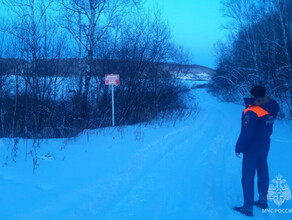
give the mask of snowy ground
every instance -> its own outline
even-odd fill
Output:
[[[18,146],[17,162],[0,168],[0,220],[45,219],[63,220],[68,219],[120,219],[124,220],[181,219],[250,219],[232,211],[233,206],[242,204],[241,175],[241,159],[236,158],[234,154],[234,146],[240,130],[240,119],[243,106],[220,102],[203,89],[192,90],[196,95],[200,109],[199,113],[183,121],[178,121],[174,127],[171,123],[160,126],[128,126],[120,129],[109,128],[96,131],[89,131],[75,138],[66,140],[62,139],[46,140],[42,141],[39,156],[50,154],[54,157],[43,157],[35,174],[32,174],[32,164],[30,156],[25,157],[26,147],[31,145],[31,141],[21,140]],[[273,180],[279,172],[284,177],[292,190],[292,174],[291,170],[292,150],[292,122],[277,121],[275,125],[271,145],[271,151],[269,156],[270,176]],[[255,208],[255,219],[292,219],[292,214],[266,214]],[[7,146],[13,145],[12,140],[2,139],[0,143],[0,159],[7,151]],[[280,208],[292,209],[292,200],[285,202]],[[278,208],[274,203],[269,202],[271,208]],[[1,163],[6,162],[3,158]]]

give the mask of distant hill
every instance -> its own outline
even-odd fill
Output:
[[[199,81],[209,81],[214,76],[215,72],[215,70],[204,66],[198,65],[186,65],[170,63],[164,63],[165,67],[165,70],[172,72],[172,74],[179,78],[184,79]]]
[[[183,79],[193,80],[200,81],[206,81],[210,80],[216,71],[210,68],[198,65],[191,65],[172,63],[157,63],[163,71],[169,72],[175,77]],[[71,76],[75,76],[78,75],[79,68],[78,65],[80,64],[79,60],[75,58],[68,58],[66,59],[49,59],[45,60],[39,59],[37,63],[37,71],[46,75]],[[136,61],[120,60],[99,60],[95,59],[94,62],[94,75],[104,75],[104,73],[112,73],[129,72],[133,71],[136,67],[142,64]],[[15,69],[16,67],[18,72],[20,69],[25,67],[26,61],[19,59],[0,59],[0,75],[11,75],[15,74]],[[147,73],[147,68],[151,71],[151,65],[145,69]],[[83,65],[83,70],[84,72],[87,66]],[[84,64],[84,59],[80,62]],[[148,62],[143,62],[147,66]]]

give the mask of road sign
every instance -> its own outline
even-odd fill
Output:
[[[113,75],[115,74],[110,74],[112,75],[105,75],[105,85],[119,85],[120,83],[120,76],[117,74]]]
[[[112,89],[112,125],[114,128],[115,124],[115,116],[114,99],[114,85],[119,85],[120,83],[120,76],[117,74],[111,74],[109,75],[105,75],[105,85],[111,85]]]

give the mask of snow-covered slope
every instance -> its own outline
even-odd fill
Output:
[[[171,123],[160,126],[151,125],[146,127],[142,125],[87,131],[75,138],[66,140],[62,139],[43,140],[39,149],[40,165],[35,174],[32,174],[32,164],[30,156],[26,154],[26,147],[31,145],[32,141],[19,140],[17,162],[0,168],[0,219],[18,220],[23,219],[114,219],[133,220],[146,219],[248,219],[231,210],[233,206],[242,204],[241,175],[241,159],[236,158],[234,154],[234,146],[240,130],[240,119],[243,106],[220,102],[203,89],[192,90],[198,101],[200,112],[182,121],[177,122],[174,127]],[[292,174],[291,170],[292,150],[292,122],[277,121],[275,125],[271,145],[271,151],[269,156],[270,176],[272,180],[279,173],[284,177],[292,190]],[[292,214],[266,214],[255,208],[256,219],[292,219]],[[13,141],[8,139],[1,139],[0,144],[1,159],[10,150],[6,147],[13,145]],[[292,210],[292,201],[287,201],[280,207]],[[270,202],[271,208],[278,208],[274,203]]]

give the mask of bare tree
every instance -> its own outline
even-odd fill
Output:
[[[60,43],[61,39],[57,39],[59,34],[53,21],[48,19],[48,14],[54,2],[53,0],[46,1],[44,0],[29,0],[25,1],[15,0],[10,1],[3,1],[12,14],[10,24],[1,29],[10,35],[6,36],[12,41],[14,38],[17,43],[17,50],[14,54],[19,60],[23,60],[21,67],[14,73],[16,77],[15,94],[15,107],[14,111],[16,116],[19,90],[19,76],[21,76],[22,86],[23,90],[21,94],[24,98],[23,118],[20,120],[22,124],[22,130],[27,131],[33,121],[34,132],[26,135],[33,137],[37,137],[43,128],[46,120],[44,116],[45,112],[45,105],[49,103],[48,100],[53,96],[53,86],[58,79],[58,77],[52,77],[52,75],[48,73],[48,59],[54,59],[61,56],[62,46]]]
[[[262,1],[240,0],[231,1],[229,0],[223,0],[224,13],[230,18],[231,22],[228,27],[232,29],[230,32],[232,36],[229,45],[220,45],[218,52],[218,66],[217,73],[214,79],[215,84],[221,88],[227,93],[232,90],[237,89],[244,92],[249,87],[254,84],[265,84],[269,89],[273,95],[277,97],[282,104],[283,109],[288,109],[287,112],[292,116],[291,69],[291,31],[292,15],[291,17],[292,4],[292,0],[274,0]]]
[[[90,85],[94,70],[94,59],[97,55],[98,51],[95,51],[97,44],[110,28],[114,27],[126,12],[125,8],[127,8],[132,1],[110,0],[62,0],[62,5],[64,9],[63,16],[65,19],[65,23],[63,26],[67,29],[78,45],[79,72],[79,83],[78,94],[82,94],[82,102],[80,103],[81,111],[81,117],[87,121],[88,97]],[[81,61],[83,51],[84,51],[85,67],[83,68]],[[140,1],[133,1],[136,6]],[[85,75],[83,73],[85,68]]]

